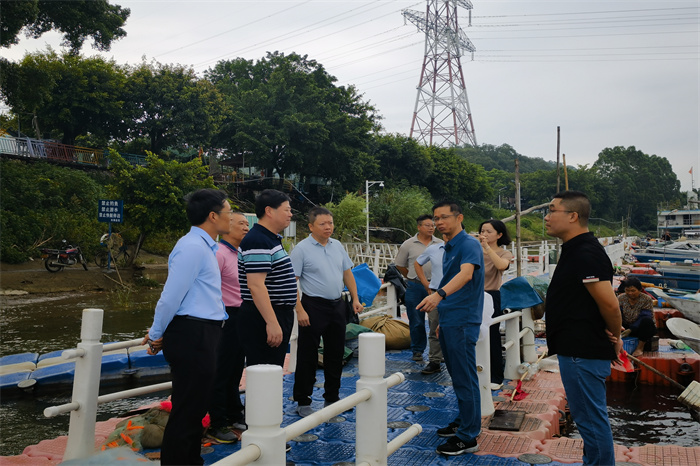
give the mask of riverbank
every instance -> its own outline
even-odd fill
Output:
[[[9,296],[16,296],[28,294],[40,294],[70,292],[109,291],[120,287],[122,283],[129,285],[134,285],[138,277],[142,276],[144,270],[155,269],[163,270],[167,268],[167,257],[141,252],[134,266],[107,273],[106,269],[100,268],[93,263],[89,263],[87,272],[79,265],[67,267],[61,272],[51,273],[46,270],[42,260],[29,261],[21,264],[12,264],[0,263],[0,295]]]

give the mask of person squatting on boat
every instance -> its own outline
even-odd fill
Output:
[[[571,414],[583,439],[583,465],[615,465],[615,458],[613,440],[607,409],[605,380],[611,371],[611,361],[619,361],[618,356],[623,348],[620,334],[622,321],[617,300],[612,286],[613,270],[612,264],[604,248],[588,229],[588,221],[591,211],[590,201],[584,193],[576,191],[564,191],[556,194],[550,203],[545,218],[545,227],[549,235],[562,239],[562,253],[548,288],[545,307],[547,344],[549,354],[558,356],[560,372]]]
[[[639,279],[635,277],[629,277],[621,283],[620,287],[624,292],[618,295],[618,299],[622,318],[623,337],[629,336],[638,338],[639,342],[632,355],[638,357],[642,355],[645,343],[650,340],[656,334],[657,330],[654,322],[653,313],[654,300],[650,296],[645,293],[642,285]]]
[[[294,377],[293,398],[298,404],[297,411],[300,416],[304,417],[314,413],[311,402],[318,361],[318,351],[321,338],[323,339],[324,398],[326,406],[338,401],[345,345],[346,315],[345,302],[342,298],[343,289],[346,285],[352,299],[353,312],[357,314],[364,309],[359,299],[356,284],[352,270],[353,264],[341,242],[330,237],[334,231],[333,214],[323,207],[313,207],[308,214],[309,236],[297,244],[290,254],[296,277],[299,281],[302,296],[297,300],[296,309],[299,326],[296,372]]]
[[[512,258],[512,253],[501,246],[508,246],[511,242],[506,226],[502,221],[491,219],[480,224],[478,238],[482,246],[484,257],[485,291],[492,297],[494,309],[492,318],[502,316],[500,290],[504,271],[508,269]],[[503,357],[499,325],[493,325],[489,326],[490,338],[491,390],[497,390],[501,388],[504,378]]]
[[[443,244],[443,241],[434,236],[435,224],[430,215],[421,215],[416,220],[418,233],[404,242],[400,247],[395,260],[396,267],[407,280],[407,288],[404,297],[409,324],[412,355],[412,360],[423,362],[423,354],[428,342],[425,329],[425,313],[419,312],[415,307],[428,295],[428,291],[417,277],[414,267],[416,259],[430,246],[436,244]],[[437,364],[438,368],[443,357],[440,353],[440,346],[436,338],[430,340],[429,353],[429,366]],[[431,267],[429,263],[422,269],[429,281],[431,274]],[[437,327],[437,316],[433,315],[433,326]],[[429,322],[432,317],[428,314]]]
[[[249,222],[241,212],[231,212],[231,232],[221,235],[216,256],[221,274],[221,283],[223,300],[229,317],[226,322],[218,349],[216,374],[209,411],[210,417],[210,426],[207,432],[207,436],[221,443],[232,443],[238,441],[238,435],[231,429],[246,430],[243,404],[240,397],[239,388],[245,363],[245,357],[240,332],[244,331],[238,325],[238,313],[242,302],[238,272],[238,247],[249,229]]]
[[[439,312],[439,340],[447,368],[452,380],[458,407],[458,415],[453,422],[437,431],[438,436],[449,437],[447,441],[437,447],[436,452],[446,455],[459,455],[478,450],[477,438],[481,429],[481,405],[476,362],[476,347],[483,315],[484,289],[484,262],[482,249],[478,241],[463,230],[463,215],[460,206],[450,201],[442,201],[433,206],[433,215],[437,228],[447,241],[444,246],[443,269],[444,274],[438,290],[426,297],[418,304],[417,309],[424,312]]]
[[[221,276],[216,257],[216,253],[219,246],[215,240],[218,235],[228,233],[231,225],[231,208],[224,191],[213,189],[200,189],[188,195],[186,209],[187,217],[192,226],[189,232],[179,240],[170,254],[168,262],[168,276],[155,310],[153,322],[142,344],[149,344],[148,354],[155,355],[162,349],[171,370],[172,384],[172,408],[164,433],[161,451],[161,465],[202,465],[204,461],[201,456],[202,420],[207,412],[216,371],[216,354],[224,323],[228,317],[222,299]]]

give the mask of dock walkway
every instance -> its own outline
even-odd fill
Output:
[[[519,431],[512,432],[489,429],[491,416],[483,418],[478,453],[448,458],[435,454],[435,448],[445,440],[436,435],[436,430],[448,424],[456,415],[456,405],[450,378],[446,371],[430,375],[420,374],[422,365],[411,360],[411,351],[387,351],[386,375],[399,371],[406,375],[406,381],[388,391],[388,439],[393,439],[414,422],[422,424],[423,432],[388,458],[388,464],[398,466],[421,465],[473,465],[582,464],[582,440],[560,437],[560,422],[566,410],[566,400],[558,371],[539,371],[532,380],[523,382],[523,390],[529,395],[522,401],[509,401],[513,385],[507,385],[500,391],[494,393],[495,410],[526,411],[524,421]],[[291,442],[293,448],[287,455],[287,464],[324,466],[354,464],[355,414],[351,411],[319,426]],[[683,466],[700,465],[700,447],[681,447],[669,444],[637,447],[616,445],[617,464],[634,464],[654,466]],[[60,437],[27,447],[22,455],[0,458],[1,465],[56,465],[61,461],[68,437]],[[672,350],[662,338],[658,352],[644,354],[644,361],[654,364],[655,359],[683,360],[695,367],[696,380],[700,371],[700,356],[690,351]],[[240,449],[240,443],[224,445],[205,445],[203,449],[205,464],[210,465]],[[344,368],[341,392],[341,398],[353,394],[358,376],[357,359],[353,358]],[[95,442],[96,448],[106,439],[120,418],[98,423]],[[285,398],[283,427],[299,419],[294,402]],[[321,392],[323,373],[319,371],[312,407],[323,407]],[[284,379],[284,395],[292,393],[293,376],[287,374]],[[145,451],[150,456],[157,456],[158,451]],[[544,340],[538,340],[539,345],[544,345]]]

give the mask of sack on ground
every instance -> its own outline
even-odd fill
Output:
[[[387,315],[377,316],[367,318],[359,324],[370,329],[375,332],[381,333],[385,335],[385,345],[386,349],[406,349],[410,347],[410,333],[408,324],[398,319],[394,319]]]

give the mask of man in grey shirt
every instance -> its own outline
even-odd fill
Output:
[[[400,246],[395,262],[397,268],[407,280],[407,287],[405,295],[406,310],[409,321],[411,344],[411,349],[413,353],[413,361],[423,361],[423,353],[427,345],[427,338],[425,326],[425,313],[416,310],[416,306],[429,294],[416,275],[414,264],[416,260],[425,250],[429,246],[433,244],[442,244],[443,241],[433,236],[435,225],[431,215],[421,215],[416,219],[418,232],[415,236],[407,240]],[[437,353],[440,345],[431,345],[429,356],[430,361],[443,359]],[[431,267],[429,263],[422,269],[429,281],[431,275]]]
[[[342,369],[342,361],[345,345],[345,332],[346,324],[345,303],[342,297],[343,287],[347,286],[353,301],[353,311],[358,314],[363,307],[359,300],[356,284],[352,270],[353,264],[341,243],[331,237],[334,230],[333,217],[330,211],[321,207],[315,207],[308,213],[310,236],[300,242],[290,253],[295,275],[299,281],[302,295],[297,301],[296,309],[299,328],[297,358],[293,396],[298,405],[297,413],[304,418],[314,412],[311,401],[318,359],[318,350],[321,337],[324,345],[324,390],[325,406],[338,401]]]

